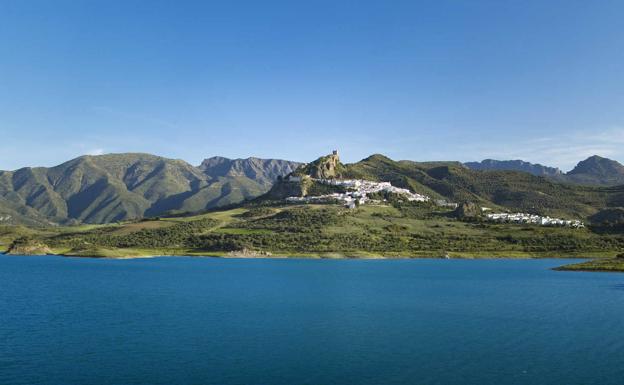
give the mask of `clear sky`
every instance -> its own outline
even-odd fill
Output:
[[[436,160],[524,159],[568,169],[592,153],[624,161],[624,1],[530,1],[478,0],[386,1],[160,1],[0,0],[0,169],[56,164],[79,155],[115,152],[149,152],[198,164],[203,158],[215,155],[234,157],[260,156],[309,161],[338,147],[344,161],[356,161],[373,153],[383,153],[395,159]]]

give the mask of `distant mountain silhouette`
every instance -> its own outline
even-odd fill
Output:
[[[497,170],[520,171],[529,173],[536,176],[557,177],[563,175],[562,171],[558,168],[545,166],[540,164],[536,164],[519,160],[500,160],[486,159],[480,162],[468,162],[463,164],[474,170]]]
[[[559,182],[564,182],[577,184],[601,186],[611,186],[624,184],[624,166],[618,162],[610,159],[594,155],[578,163],[574,169],[564,174],[557,168],[540,165],[518,160],[512,160],[504,161],[488,159],[478,162],[468,162],[463,164],[474,170],[497,170],[520,171],[529,173],[533,175],[547,177]]]
[[[579,162],[575,168],[566,174],[568,180],[579,184],[602,185],[617,185],[624,184],[624,166],[618,162],[610,159],[594,155],[583,161]]]

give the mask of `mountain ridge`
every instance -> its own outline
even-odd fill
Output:
[[[92,156],[87,154],[52,167],[27,167],[12,171],[0,171],[0,215],[11,217],[9,222],[36,225],[90,223],[105,223],[164,214],[168,212],[194,212],[239,202],[257,196],[269,189],[269,180],[281,172],[288,172],[299,164],[281,161],[267,173],[252,165],[247,165],[245,160],[239,160],[237,164],[243,169],[254,169],[255,175],[213,175],[180,159],[171,159],[144,153],[122,153]],[[252,159],[248,163],[272,164],[272,160]]]
[[[52,167],[27,167],[12,171],[0,171],[0,224],[25,224],[31,226],[46,226],[57,224],[106,223],[172,214],[195,213],[214,208],[236,204],[268,194],[265,199],[282,199],[289,195],[303,195],[330,191],[327,186],[317,186],[309,179],[296,184],[288,183],[286,176],[308,175],[319,179],[346,178],[388,182],[397,187],[430,197],[434,200],[445,200],[458,203],[474,203],[489,207],[585,218],[603,209],[624,206],[624,186],[618,186],[619,177],[624,178],[624,166],[607,158],[591,157],[583,161],[570,173],[544,177],[544,172],[534,169],[539,175],[520,170],[476,170],[459,162],[433,162],[395,161],[382,154],[375,154],[352,164],[342,164],[336,152],[306,164],[278,159],[208,157],[197,167],[179,159],[171,159],[144,153],[130,153],[82,156]],[[532,165],[514,161],[512,166]]]
[[[564,174],[559,168],[546,166],[538,163],[532,163],[521,160],[503,160],[485,159],[479,162],[467,162],[463,164],[472,170],[498,170],[521,171],[526,172],[538,176],[559,176]]]
[[[566,173],[563,173],[560,169],[539,164],[527,162],[522,160],[498,160],[488,159],[478,162],[465,162],[464,165],[471,169],[479,171],[519,171],[529,173],[533,175],[546,177],[558,182],[570,183],[584,185],[607,186],[614,186],[624,184],[624,166],[617,161],[595,155],[593,155],[584,160],[580,161],[574,168]]]
[[[207,175],[213,178],[229,176],[243,176],[254,179],[263,184],[272,184],[280,176],[284,176],[296,170],[302,163],[278,159],[265,159],[254,157],[232,159],[220,156],[216,156],[204,159],[198,167],[201,170]]]

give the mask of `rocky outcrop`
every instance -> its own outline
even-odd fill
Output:
[[[334,151],[332,154],[325,156],[319,158],[313,162],[301,167],[295,171],[295,174],[300,175],[306,175],[316,179],[332,179],[341,178],[344,171],[344,167],[341,162],[337,151]]]
[[[453,214],[456,218],[462,219],[475,218],[479,217],[481,214],[481,210],[479,206],[473,203],[467,202],[469,203],[463,203],[457,207]]]
[[[261,199],[280,200],[290,197],[303,197],[309,194],[310,190],[317,188],[319,184],[315,179],[337,179],[341,178],[345,170],[345,168],[340,161],[337,151],[334,151],[332,154],[321,157],[310,163],[301,166],[286,177],[280,177],[268,193],[264,195]]]
[[[300,177],[291,181],[287,178],[280,178],[267,193],[259,199],[277,200],[281,200],[286,198],[295,196],[300,197],[305,196],[307,193],[309,182],[309,178]]]

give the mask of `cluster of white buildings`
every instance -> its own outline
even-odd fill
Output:
[[[362,197],[366,199],[367,194],[382,192],[391,193],[403,196],[409,201],[413,201],[424,202],[429,200],[429,197],[420,194],[414,193],[407,189],[392,186],[390,182],[378,182],[356,179],[351,180],[347,179],[343,180],[333,179],[319,179],[318,182],[335,186],[340,186],[350,190],[349,193],[356,197]]]
[[[543,226],[560,226],[578,228],[582,228],[586,226],[579,220],[568,220],[557,218],[552,218],[548,216],[542,216],[524,213],[490,213],[485,216],[487,220],[497,222],[506,223],[533,224]]]
[[[414,193],[407,189],[392,186],[390,182],[379,182],[357,179],[315,179],[309,178],[315,182],[333,186],[344,187],[346,191],[342,193],[334,193],[316,196],[293,197],[287,197],[286,201],[292,203],[316,203],[339,202],[350,208],[354,208],[358,205],[380,202],[370,198],[369,194],[382,192],[400,195],[410,202],[429,202],[430,198],[424,195]],[[583,222],[579,220],[569,220],[525,213],[486,213],[485,218],[489,221],[502,223],[533,224],[543,226],[557,226],[577,228],[585,227]],[[435,205],[442,207],[457,208],[459,204],[440,200],[434,200]],[[290,176],[287,180],[291,182],[299,182],[303,179],[298,176]],[[481,210],[484,214],[492,209],[482,206]]]
[[[5,222],[11,220],[12,217],[10,215],[6,215],[4,216],[0,215],[0,222]]]
[[[297,203],[318,203],[330,201],[337,201],[350,208],[354,208],[359,204],[371,203],[373,202],[368,195],[374,193],[383,192],[396,194],[404,197],[407,201],[414,202],[424,202],[429,201],[429,197],[409,191],[410,190],[392,186],[390,182],[376,182],[356,179],[352,180],[322,179],[312,179],[316,182],[334,186],[340,186],[345,188],[347,192],[341,193],[335,193],[317,196],[295,197],[290,197],[286,198],[286,202]]]

